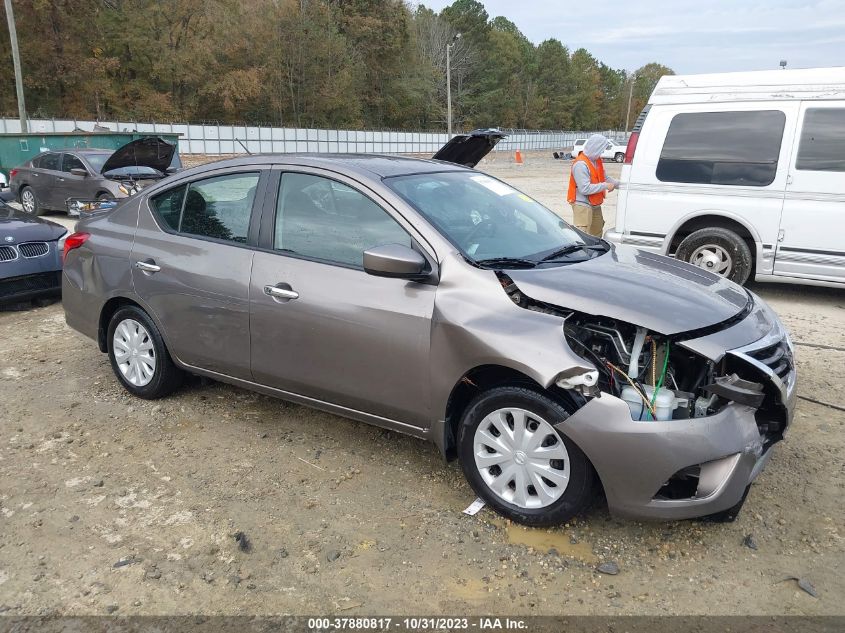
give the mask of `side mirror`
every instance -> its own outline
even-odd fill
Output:
[[[77,176],[85,177],[89,176],[88,171],[82,168],[72,168],[70,171],[71,174]]]
[[[427,270],[428,264],[427,260],[418,252],[409,247],[398,244],[388,244],[369,249],[363,253],[363,263],[365,272],[373,276],[399,278],[421,281],[427,279],[429,275]]]

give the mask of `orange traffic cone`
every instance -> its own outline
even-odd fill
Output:
[[[523,165],[524,163],[522,155],[520,150],[518,148],[515,152],[515,163],[519,165]]]

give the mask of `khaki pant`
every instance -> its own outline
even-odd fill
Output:
[[[572,203],[573,215],[573,223],[576,228],[597,237],[601,237],[603,232],[604,224],[604,220],[602,212],[602,208],[600,205],[594,206],[587,205],[580,203]]]

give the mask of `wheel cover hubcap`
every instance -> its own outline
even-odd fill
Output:
[[[482,479],[492,492],[505,501],[522,508],[543,508],[559,500],[568,486],[570,474],[570,462],[568,452],[559,435],[549,423],[535,414],[523,409],[509,407],[496,410],[485,417],[476,429],[473,441],[475,463]]]
[[[32,193],[27,190],[22,195],[22,205],[25,211],[31,213],[34,208],[34,197]]]
[[[705,269],[721,276],[729,276],[733,267],[732,258],[729,252],[720,246],[715,244],[707,244],[696,249],[692,254],[689,261],[694,265]]]
[[[113,353],[118,368],[126,381],[135,386],[142,387],[150,383],[155,374],[156,366],[155,350],[150,335],[143,325],[133,319],[124,319],[116,327],[113,338]]]

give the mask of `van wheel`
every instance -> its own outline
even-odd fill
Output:
[[[620,163],[624,162],[625,157],[624,153],[619,152],[615,154],[614,159],[615,163]]]
[[[751,251],[747,243],[741,237],[731,230],[719,227],[701,229],[692,233],[681,242],[676,251],[676,258],[682,260],[729,279],[738,284],[744,284],[749,278],[752,272],[753,260]]]
[[[157,399],[168,395],[182,384],[183,372],[175,366],[166,348],[163,340],[154,322],[142,309],[136,306],[127,306],[118,310],[110,319],[107,336],[108,354],[114,373],[127,391],[136,396],[147,399]]]
[[[459,458],[465,476],[476,494],[503,516],[522,524],[534,526],[548,526],[560,524],[588,508],[595,498],[594,489],[596,475],[588,459],[574,443],[556,430],[553,425],[567,418],[570,412],[543,394],[521,387],[498,387],[480,394],[468,405],[461,422],[458,435]]]

